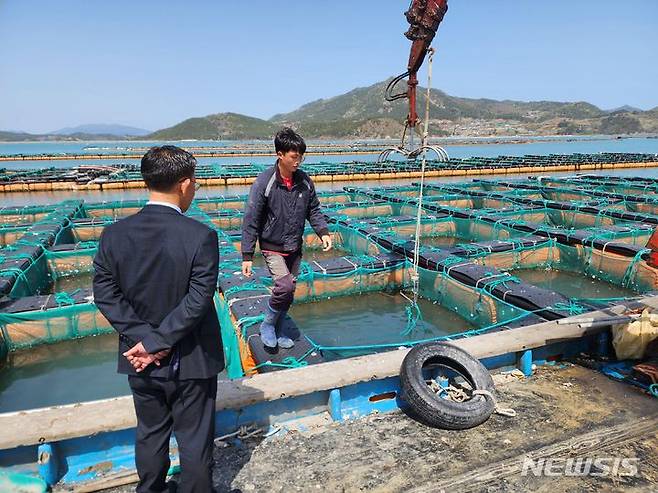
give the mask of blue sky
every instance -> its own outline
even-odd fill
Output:
[[[367,86],[404,71],[410,44],[403,34],[407,27],[403,14],[409,0],[189,1],[0,0],[0,129],[42,132],[85,123],[118,123],[153,129],[169,126],[189,117],[229,111],[265,118],[314,100],[338,95],[359,86]],[[628,104],[647,110],[658,105],[658,2],[651,0],[612,1],[608,0],[453,0],[433,45],[437,48],[433,85],[455,96],[524,100],[588,101],[606,109]]]

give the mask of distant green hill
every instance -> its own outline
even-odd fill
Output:
[[[570,118],[585,118],[603,116],[604,112],[595,106],[584,102],[566,103],[542,101],[538,102],[499,101],[488,99],[471,99],[450,96],[437,89],[432,89],[430,95],[430,114],[432,119],[442,119],[455,121],[463,118],[484,119],[513,119],[522,120],[532,118],[546,119],[555,117]],[[403,122],[408,110],[407,100],[388,102],[384,100],[383,95],[388,81],[384,81],[368,87],[355,89],[345,94],[327,99],[321,99],[307,104],[289,113],[275,115],[269,120],[278,123],[305,123],[323,121],[352,120],[360,120],[378,118],[389,118]],[[420,115],[424,114],[426,89],[419,86],[418,91],[419,96],[418,109]],[[406,90],[406,82],[398,86],[398,90]]]
[[[161,140],[201,139],[220,140],[259,139],[271,139],[278,129],[276,125],[264,120],[234,113],[221,113],[206,116],[188,119],[174,126],[151,133],[144,138],[148,139]]]

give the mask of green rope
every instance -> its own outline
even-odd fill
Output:
[[[17,255],[8,256],[7,259],[9,260],[27,260],[31,263],[30,264],[34,262],[35,260],[31,254],[19,254]]]
[[[97,249],[98,247],[98,242],[96,241],[81,241],[83,242],[79,242],[76,246],[76,249],[80,250],[87,249]]]
[[[14,267],[10,267],[12,268],[7,268],[0,270],[0,276],[11,276],[16,275],[20,277],[25,275],[25,273],[22,269]]]
[[[63,291],[55,293],[54,298],[58,306],[67,305],[72,305],[77,304],[75,300],[72,296],[78,293],[80,290],[79,288],[74,291],[69,294],[69,293]]]
[[[470,262],[466,259],[458,256],[450,256],[452,257],[448,257],[442,261],[442,264],[446,267],[448,267],[456,265],[462,263],[466,263]]]
[[[575,301],[594,302],[607,303],[619,301],[624,301],[636,298],[634,297],[611,297],[609,298],[573,298],[574,302]]]
[[[265,366],[272,367],[282,368],[286,369],[297,368],[308,366],[308,362],[304,360],[318,348],[312,347],[303,355],[298,358],[291,356],[286,357],[282,359],[280,363],[276,363],[271,361],[267,361],[257,365],[252,369],[256,370]]]
[[[405,307],[405,311],[407,319],[406,327],[402,331],[400,335],[404,337],[409,336],[416,328],[419,322],[423,320],[422,315],[421,309],[416,301],[412,301]]]
[[[248,328],[252,326],[262,322],[265,318],[264,313],[259,315],[243,317],[237,320],[236,324],[241,330],[242,337],[246,340],[247,337],[246,332]]]
[[[220,270],[229,269],[240,268],[241,270],[241,266],[240,261],[234,260],[224,260],[219,262],[218,266]]]
[[[637,252],[637,253],[632,260],[626,271],[621,283],[622,287],[628,288],[633,280],[633,278],[636,272],[638,264],[642,260],[642,256],[647,253],[651,252],[651,249],[644,248]]]
[[[587,309],[581,305],[577,303],[570,299],[567,303],[561,302],[557,302],[551,307],[546,308],[553,308],[560,311],[565,311],[570,315],[568,316],[574,315],[581,314],[587,311]]]
[[[266,289],[266,286],[256,281],[251,281],[241,285],[234,286],[223,292],[226,298],[232,297],[236,293],[246,291],[255,291],[262,290]]]
[[[522,281],[520,279],[506,272],[491,277],[491,281],[486,280],[483,284],[483,290],[488,293],[492,294],[494,289],[501,284],[505,289],[510,290],[509,286],[507,286],[507,282],[519,283]]]
[[[296,368],[308,366],[308,362],[303,360],[303,357],[298,359],[294,357],[290,356],[282,359],[281,363],[276,363],[269,361],[260,364],[254,367],[254,370],[264,366],[267,366],[283,368]]]

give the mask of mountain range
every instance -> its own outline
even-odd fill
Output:
[[[234,113],[221,113],[187,119],[173,126],[146,134],[133,133],[133,138],[152,140],[179,140],[184,139],[217,140],[270,139],[281,126],[291,126],[308,138],[344,139],[379,138],[399,138],[408,109],[406,100],[387,102],[383,96],[388,80],[362,88],[357,88],[342,95],[310,102],[288,113],[277,114],[267,120]],[[430,136],[449,136],[542,135],[658,133],[658,107],[645,111],[627,105],[606,111],[586,102],[561,102],[543,101],[529,102],[508,100],[476,99],[451,96],[438,89],[431,89],[430,94],[430,113],[429,130]],[[72,139],[85,140],[92,131],[102,131],[104,138],[118,138],[110,132],[115,126],[92,125],[59,130],[56,135]],[[0,140],[9,140],[12,135],[18,140],[52,139],[55,133],[41,136],[0,132]],[[418,87],[418,111],[421,118],[424,114],[426,89]],[[143,131],[129,127],[123,127],[124,136],[131,135],[125,131]],[[99,139],[99,134],[94,134],[93,139]],[[399,88],[406,89],[406,83]]]
[[[69,127],[43,134],[35,134],[19,131],[0,131],[0,142],[57,141],[78,141],[101,140],[128,140],[145,136],[153,132],[143,129],[129,126],[113,124],[87,124],[74,127]]]
[[[124,125],[112,124],[86,124],[73,127],[68,127],[49,133],[55,135],[72,135],[79,134],[102,135],[114,135],[118,137],[138,137],[147,135],[153,132],[149,130]]]

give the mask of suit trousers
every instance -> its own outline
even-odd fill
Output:
[[[170,466],[169,449],[169,442],[172,430],[176,438],[179,452],[181,472],[177,491],[181,493],[212,493],[212,459],[215,417],[215,403],[217,392],[217,377],[205,379],[176,380],[128,375],[138,422],[135,450],[137,472],[140,480],[136,489],[137,493],[158,493],[167,491],[166,475]]]

